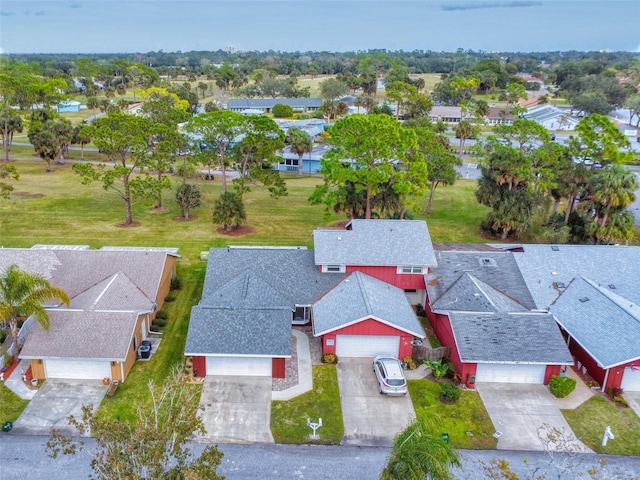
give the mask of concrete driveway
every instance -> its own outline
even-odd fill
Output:
[[[635,413],[640,417],[640,392],[624,392],[623,397],[628,401],[630,408],[632,408]]]
[[[207,376],[204,382],[200,405],[204,409],[201,414],[207,432],[201,439],[207,441],[212,441],[224,443],[274,443],[270,428],[270,419],[272,388],[272,377],[244,376]]]
[[[343,444],[367,446],[388,446],[392,444],[395,437],[416,415],[409,395],[398,397],[390,397],[379,394],[377,381],[372,368],[372,359],[366,358],[349,358],[341,357],[337,366],[337,371],[344,427],[344,433]]]
[[[501,433],[498,439],[497,448],[507,450],[546,450],[579,452],[591,452],[586,446],[576,438],[557,405],[553,396],[544,385],[532,384],[486,383],[477,383],[476,388],[493,423],[495,429]],[[550,440],[549,435],[555,431],[560,432],[560,438]]]
[[[79,419],[82,415],[82,406],[91,404],[96,410],[108,389],[98,380],[69,380],[55,379],[44,382],[13,426],[12,433],[39,435],[49,435],[52,427],[67,433],[78,434],[68,423],[68,419],[71,414]]]

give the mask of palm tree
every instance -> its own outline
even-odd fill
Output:
[[[461,120],[455,127],[454,131],[456,136],[460,140],[459,147],[459,155],[462,156],[463,154],[465,141],[469,138],[473,138],[477,132],[477,128],[473,124],[467,120]]]
[[[616,210],[625,208],[635,201],[635,191],[638,187],[638,181],[636,175],[626,168],[618,165],[612,165],[611,167],[600,171],[595,175],[593,185],[593,200],[596,210],[596,222],[604,227],[608,225],[610,213]]]
[[[407,428],[396,437],[387,463],[380,476],[380,480],[423,480],[427,478],[434,480],[450,480],[454,478],[451,472],[451,467],[460,465],[460,460],[457,453],[437,432],[435,422],[424,419],[415,419]]]
[[[290,128],[287,133],[288,138],[288,142],[290,146],[290,151],[298,155],[298,174],[303,175],[303,154],[312,152],[313,144],[310,134],[298,128]]]
[[[65,291],[56,287],[52,287],[48,281],[40,275],[33,275],[21,270],[15,264],[10,266],[0,280],[0,320],[8,324],[13,343],[18,347],[18,319],[33,316],[46,332],[49,328],[50,320],[47,311],[43,305],[45,301],[58,300],[69,306],[70,302],[69,298]]]

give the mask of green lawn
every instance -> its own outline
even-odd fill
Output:
[[[619,455],[631,455],[640,456],[640,418],[629,408],[622,408],[615,405],[607,399],[598,396],[594,396],[575,410],[563,410],[562,412],[577,438],[596,452]],[[608,424],[616,438],[609,441],[604,448],[601,444],[604,429]]]
[[[344,431],[337,377],[337,371],[335,365],[313,365],[313,386],[312,390],[289,401],[273,401],[271,409],[271,430],[276,443],[288,443],[303,444],[308,443],[331,444],[339,444],[342,439]],[[308,418],[314,421],[322,417],[323,425],[317,430],[320,440],[313,440],[309,438],[312,431],[306,424]]]
[[[0,384],[0,425],[7,421],[15,421],[30,402],[27,400],[23,400],[17,396],[14,392],[5,386],[3,381]]]
[[[463,390],[459,399],[456,403],[449,405],[441,403],[439,399],[440,391],[439,385],[431,380],[408,380],[409,390],[417,417],[435,418],[443,433],[449,434],[451,444],[458,449],[495,449],[498,441],[492,435],[495,430],[482,401],[477,393]]]

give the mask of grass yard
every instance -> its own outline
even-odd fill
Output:
[[[19,397],[11,390],[4,385],[4,381],[0,385],[0,404],[1,408],[0,417],[0,423],[2,424],[7,421],[11,421],[13,422],[17,419],[28,404],[30,400],[24,400]]]
[[[583,442],[597,453],[602,453],[618,455],[631,455],[640,456],[640,419],[632,409],[619,407],[603,397],[594,396],[575,410],[563,410],[562,412],[577,438]],[[604,429],[608,424],[616,438],[609,441],[604,448],[601,444]]]
[[[441,427],[441,433],[449,433],[450,442],[456,449],[495,449],[498,441],[492,435],[495,430],[482,401],[476,392],[462,391],[460,398],[456,403],[449,405],[441,403],[439,399],[440,388],[437,383],[425,379],[423,380],[408,380],[409,390],[417,417],[436,418],[438,423]],[[472,436],[466,433],[471,432]]]
[[[118,389],[114,397],[105,397],[98,411],[98,415],[113,419],[118,417],[124,420],[135,418],[136,403],[150,401],[148,385],[150,380],[159,385],[169,374],[173,366],[178,365],[182,366],[184,362],[184,350],[189,322],[191,307],[199,301],[202,289],[206,264],[202,263],[188,266],[179,265],[177,275],[182,281],[182,289],[170,293],[176,298],[173,302],[165,302],[163,310],[167,312],[169,320],[163,331],[163,339],[160,344],[157,351],[148,362],[137,361],[126,380]],[[193,386],[200,389],[202,386]]]
[[[308,443],[327,444],[339,444],[342,439],[344,433],[337,377],[337,370],[335,365],[313,365],[313,386],[312,390],[289,401],[273,401],[271,408],[271,430],[276,443],[283,443],[304,444]],[[320,440],[313,440],[309,438],[312,431],[306,424],[308,418],[314,421],[321,417],[324,425],[317,430]]]

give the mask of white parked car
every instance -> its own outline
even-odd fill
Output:
[[[386,355],[377,355],[373,361],[373,369],[376,375],[379,385],[379,391],[381,394],[394,395],[406,395],[408,389],[406,379],[400,361],[396,358]]]

